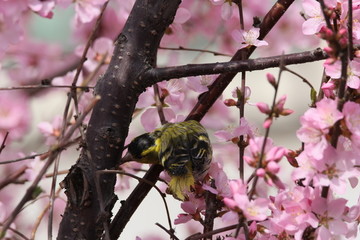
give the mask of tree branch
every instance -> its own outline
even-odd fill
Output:
[[[58,239],[100,239],[104,231],[104,227],[110,222],[111,210],[116,200],[114,193],[115,174],[104,174],[96,178],[97,170],[114,169],[120,159],[136,102],[140,94],[152,80],[146,78],[142,75],[147,69],[155,67],[157,50],[161,39],[166,29],[172,22],[181,0],[137,0],[121,33],[117,38],[113,55],[106,73],[98,82],[95,88],[95,93],[101,96],[101,100],[94,107],[87,129],[85,143],[78,161],[72,168],[63,182],[68,199],[67,205],[59,231]],[[137,195],[132,194],[122,206],[132,206],[127,209],[121,208],[119,214],[124,226],[118,226],[116,222],[110,226],[110,229],[116,228],[116,234],[120,234],[123,228],[137,207],[136,201],[140,203],[152,186],[144,183],[146,189]],[[106,235],[115,236],[111,229]],[[159,171],[153,171],[157,179]],[[153,168],[159,170],[158,166]]]
[[[227,73],[237,73],[243,71],[251,71],[267,69],[268,68],[279,67],[282,57],[285,64],[288,65],[304,63],[316,61],[326,59],[328,55],[320,48],[314,49],[316,50],[298,53],[262,58],[235,61],[214,63],[204,64],[189,64],[180,66],[159,68],[155,68],[148,71],[145,73],[150,77],[158,82],[165,80],[184,77],[204,75]]]

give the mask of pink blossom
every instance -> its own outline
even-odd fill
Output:
[[[325,26],[325,22],[322,13],[319,2],[315,0],[302,0],[302,5],[304,9],[305,14],[308,16],[307,20],[303,23],[302,28],[303,33],[306,35],[311,35],[317,33],[318,33],[321,28],[321,27]]]
[[[345,212],[345,208],[347,200],[342,198],[334,199],[330,198],[326,199],[318,195],[312,202],[311,209],[312,207],[312,211],[318,215],[320,227],[317,229],[318,239],[329,239],[333,237],[339,236],[343,236],[347,233],[348,229],[346,224],[343,220],[343,215]]]
[[[30,119],[31,118],[29,110],[29,101],[26,95],[19,91],[15,92],[9,92],[5,91],[0,94],[0,142],[4,139],[6,132],[10,132],[9,133],[6,144],[7,143],[8,145],[11,141],[21,139],[24,135],[28,128]]]
[[[237,143],[239,140],[239,136],[242,136],[253,137],[253,131],[251,127],[245,118],[241,118],[240,121],[240,126],[233,128],[235,127],[230,127],[225,130],[222,130],[216,131],[214,135],[216,136],[219,141],[231,141],[235,143]]]
[[[360,62],[354,60],[349,63],[347,71],[348,77],[347,82],[347,86],[354,89],[359,89],[360,87]],[[337,61],[333,63],[329,63],[325,62],[324,65],[325,69],[325,73],[329,76],[334,79],[340,79],[341,77],[341,61]]]
[[[309,226],[316,228],[318,224],[318,221],[315,215],[312,213],[310,204],[312,199],[313,192],[310,187],[296,187],[291,190],[281,190],[273,199],[273,203],[270,207],[272,211],[272,214],[269,218],[264,224],[272,234],[279,234],[284,231],[290,235],[294,235],[296,240],[302,239],[302,234],[305,229]]]
[[[104,37],[100,37],[95,40],[91,48],[88,50],[87,55],[87,60],[84,64],[86,68],[90,71],[94,71],[99,65],[102,60],[106,65],[110,62],[111,55],[113,51],[114,47],[113,40]],[[84,50],[84,46],[81,46],[76,48],[76,53],[80,58],[82,55]]]
[[[27,165],[27,169],[25,170],[25,174],[24,174],[27,181],[33,181],[37,176],[44,165],[46,163],[42,160],[41,160],[39,156],[36,157],[28,162]]]
[[[150,132],[161,126],[160,117],[159,119],[157,108],[155,107],[149,107],[151,108],[147,108],[141,116],[141,121],[142,125],[147,132]],[[170,122],[174,120],[176,116],[174,111],[170,108],[166,107],[168,108],[163,108],[164,116],[165,114],[165,119]]]
[[[40,122],[38,125],[38,127],[40,131],[44,136],[46,139],[46,144],[49,145],[55,144],[60,136],[62,127],[63,118],[60,116],[55,116],[52,122],[53,123],[47,122]]]
[[[360,136],[360,106],[358,103],[352,102],[346,102],[343,107],[343,112],[346,125],[352,134]]]
[[[42,1],[40,0],[29,0],[28,3],[29,7],[35,12],[36,12],[41,16],[47,18],[52,18],[53,14],[52,10],[54,9],[55,5],[55,1],[53,0]]]
[[[212,192],[212,193],[223,197],[227,197],[231,196],[230,187],[228,180],[228,178],[222,167],[219,163],[213,161],[208,172],[209,176],[214,180],[215,184],[215,188],[207,184],[206,183],[202,185],[203,189]]]
[[[260,35],[260,29],[258,28],[251,28],[248,32],[244,31],[234,30],[232,33],[232,35],[235,41],[239,43],[240,43],[240,49],[243,48],[250,46],[254,46],[258,47],[263,46],[267,46],[268,44],[266,41],[262,40],[258,40],[258,38]]]
[[[12,46],[8,49],[8,53],[11,58],[15,63],[13,67],[9,69],[8,73],[12,79],[20,84],[38,84],[39,79],[49,78],[48,77],[50,73],[51,75],[54,71],[58,71],[68,65],[68,61],[74,61],[73,56],[69,56],[69,58],[65,58],[65,57],[61,55],[61,50],[59,46],[55,44],[47,44],[43,42],[36,42],[25,39],[18,44]],[[53,64],[49,64],[50,61]]]
[[[327,141],[325,137],[331,127],[339,120],[343,118],[343,114],[337,110],[337,101],[330,99],[325,98],[320,101],[316,103],[316,108],[312,108],[306,111],[304,115],[300,119],[301,124],[301,128],[297,132],[297,137],[303,142],[307,145],[308,150],[311,155],[317,159],[321,159],[324,151],[327,147],[329,143]]]
[[[176,224],[185,223],[191,220],[200,221],[201,219],[201,215],[203,214],[206,207],[205,200],[204,198],[198,198],[193,195],[195,194],[189,194],[189,200],[181,203],[181,208],[186,212],[183,214],[179,214],[177,219],[175,219],[174,223]]]
[[[192,90],[196,92],[201,93],[208,91],[208,86],[210,86],[214,81],[216,79],[217,75],[201,75],[203,76],[189,77],[187,78],[186,85],[188,87]]]
[[[13,44],[17,44],[23,37],[23,30],[21,26],[21,24],[19,24],[19,20],[17,19],[13,16],[8,16],[4,13],[0,12],[0,22],[1,26],[0,33],[0,57],[2,58],[4,52],[8,49],[9,45]]]
[[[179,79],[175,79],[168,81],[164,81],[158,84],[159,87],[161,92],[160,95],[165,98],[165,102],[174,107],[177,109],[181,108],[184,101],[185,96],[184,92],[185,88],[183,81]]]
[[[266,166],[268,162],[273,161],[277,162],[281,160],[285,155],[286,153],[286,149],[282,147],[278,147],[273,145],[273,143],[272,139],[268,138],[266,139],[266,143],[263,142],[265,141],[264,137],[257,137],[250,139],[248,149],[247,147],[245,155],[247,156],[247,161],[251,166],[256,167],[257,165],[258,157],[259,159],[261,153],[262,145],[265,144],[264,157],[263,155],[262,163],[263,163],[266,168]]]
[[[217,5],[222,5],[221,10],[221,16],[223,20],[229,20],[231,18],[232,14],[232,1],[220,0],[210,0],[212,4]]]
[[[83,23],[87,23],[91,21],[95,18],[100,14],[100,10],[101,6],[108,0],[76,0],[75,3],[76,21]]]
[[[231,210],[238,213],[242,212],[248,220],[252,220],[261,221],[266,219],[267,215],[269,200],[264,198],[258,198],[254,200],[249,200],[246,193],[247,189],[246,185],[240,180],[236,180],[234,181],[230,181],[229,183],[232,194],[232,197],[225,197],[223,200],[226,206]],[[230,215],[225,216],[228,219],[233,218],[233,213],[231,218]]]
[[[336,89],[336,84],[335,86],[334,80],[330,79],[332,80],[327,81],[329,82],[324,82],[321,87],[322,91],[323,91],[325,96],[328,98],[334,98],[335,96],[334,90]]]

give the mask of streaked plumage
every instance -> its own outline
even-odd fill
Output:
[[[209,138],[207,133],[203,126],[198,122],[193,120],[177,123],[168,123],[152,132],[141,135],[135,138],[129,145],[127,154],[131,154],[132,160],[144,163],[161,164],[171,177],[169,188],[173,195],[177,198],[184,200],[185,198],[184,192],[189,191],[196,181],[202,181],[208,171],[212,157],[212,150]],[[129,155],[124,157],[128,159]]]

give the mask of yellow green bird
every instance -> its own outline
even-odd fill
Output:
[[[134,138],[128,147],[128,152],[121,162],[134,161],[142,163],[157,164],[161,164],[170,176],[169,188],[172,194],[177,198],[181,200],[185,199],[185,192],[190,190],[196,181],[202,181],[206,175],[209,168],[212,157],[212,150],[210,141],[207,133],[204,127],[198,122],[193,120],[177,123],[168,123],[150,133],[146,133]]]

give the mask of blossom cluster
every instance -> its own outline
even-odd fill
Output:
[[[166,48],[195,50],[191,46],[206,45],[206,50],[213,47],[222,55],[232,55],[239,49],[258,48],[257,52],[264,57],[316,46],[321,40],[327,45],[323,49],[329,57],[323,62],[324,77],[315,103],[299,118],[300,128],[294,133],[299,142],[300,149],[289,149],[285,146],[278,146],[268,134],[261,135],[259,130],[269,133],[278,118],[285,118],[297,110],[284,107],[291,94],[274,98],[273,105],[263,102],[251,103],[251,92],[258,91],[245,86],[234,89],[232,97],[222,96],[214,104],[202,121],[212,139],[214,158],[207,177],[196,185],[188,195],[187,200],[179,203],[182,211],[173,222],[179,226],[184,225],[192,231],[198,227],[204,227],[208,209],[207,197],[211,195],[216,207],[214,217],[220,220],[214,226],[221,230],[221,226],[238,225],[231,230],[218,231],[217,235],[228,240],[239,239],[338,239],[342,238],[357,239],[360,217],[360,197],[358,192],[355,202],[343,195],[349,191],[354,191],[358,185],[360,173],[360,51],[356,47],[360,42],[360,1],[354,0],[350,7],[347,0],[302,0],[301,5],[292,6],[277,24],[275,30],[264,39],[259,39],[260,31],[258,17],[264,16],[271,7],[271,1],[255,0],[242,2],[245,25],[240,27],[238,4],[242,1],[224,0],[184,0],[180,5],[173,22],[166,31],[159,48],[159,66],[170,66],[182,63],[184,56]],[[44,149],[54,149],[66,132],[67,127],[75,125],[77,119],[93,99],[92,90],[99,75],[103,74],[111,59],[116,38],[126,22],[135,0],[112,0],[106,8],[96,37],[87,52],[83,69],[78,74],[76,69],[86,47],[87,40],[107,0],[0,0],[0,55],[2,72],[8,80],[1,84],[0,99],[0,160],[18,159],[10,164],[1,165],[0,172],[4,177],[0,177],[0,224],[7,219],[12,208],[17,197],[13,193],[18,192],[19,184],[34,181],[48,156]],[[167,122],[182,122],[200,96],[209,90],[217,75],[201,76],[192,76],[160,82],[156,86],[147,88],[139,97],[133,117],[138,126],[131,126],[126,144],[135,136],[145,131],[149,132],[161,126],[158,110],[159,105]],[[34,38],[29,28],[29,20],[35,15],[51,20],[63,8],[74,10],[74,15],[69,25],[72,29],[73,45],[78,46],[71,49]],[[77,103],[66,106],[69,110],[66,116],[57,107],[43,108],[34,115],[34,106],[50,95],[60,95],[63,102],[72,84],[76,84]],[[236,118],[242,98],[248,107],[263,114],[265,119],[262,126],[255,126],[246,117]],[[41,190],[37,199],[41,209],[47,209],[47,203],[38,200],[49,197],[50,188],[46,177],[42,176]],[[116,191],[120,192],[132,189],[133,179],[125,174],[118,178]],[[239,169],[239,154],[242,150],[246,174],[239,178],[230,178],[229,169]],[[120,169],[130,175],[140,174],[145,167],[138,163],[125,163]],[[33,222],[20,219],[10,226],[20,232],[28,232],[30,228],[37,229]],[[279,83],[273,75],[267,73],[266,78],[277,92]],[[352,13],[352,37],[348,30],[350,9]],[[59,215],[64,210],[64,204],[57,204]],[[5,237],[11,238],[16,234],[9,230]],[[74,140],[82,134],[82,130],[76,130]],[[47,119],[44,112],[57,112]],[[170,176],[160,175],[166,183]],[[350,39],[354,47],[348,52]],[[86,130],[87,117],[82,128]],[[326,9],[322,9],[321,2],[325,3]],[[62,193],[56,197],[62,198]]]

